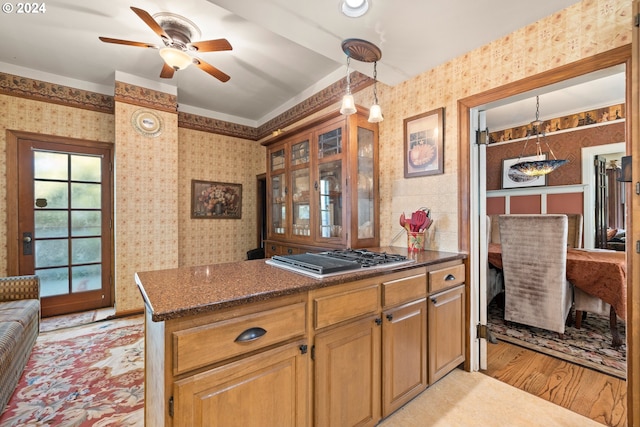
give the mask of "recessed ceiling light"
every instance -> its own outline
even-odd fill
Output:
[[[368,11],[369,4],[368,0],[342,0],[341,9],[343,14],[349,17],[357,18],[363,15]]]

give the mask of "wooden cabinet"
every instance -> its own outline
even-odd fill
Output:
[[[291,427],[307,425],[306,415],[307,395],[307,365],[308,357],[299,350],[304,342],[297,342],[190,376],[174,382],[174,426],[240,427],[253,426],[276,427]]]
[[[360,109],[358,113],[348,116],[343,116],[336,112],[293,130],[264,143],[267,147],[267,227],[266,256],[326,249],[351,247],[356,248],[378,246],[379,210],[377,191],[378,183],[377,124],[368,123],[365,110]]]
[[[365,280],[312,292],[311,300],[314,310],[314,328],[318,331],[314,339],[315,426],[365,426],[374,425],[382,418],[387,416],[417,395],[427,387],[427,277],[425,268],[418,268],[369,280]]]
[[[428,296],[428,329],[427,333],[429,346],[429,384],[433,384],[465,360],[465,307],[464,264],[459,264],[442,268],[429,272],[429,288],[436,290]]]
[[[145,425],[162,426],[218,426],[222,427],[258,425],[263,426],[309,426],[309,360],[307,334],[308,315],[305,295],[295,295],[199,315],[190,316],[161,322],[152,322],[147,311],[145,326],[146,345],[145,368]]]
[[[314,353],[315,363],[315,408],[315,426],[332,427],[361,426],[375,426],[380,419],[380,393],[381,373],[380,369],[381,345],[381,338],[378,314],[350,322],[340,327],[320,333],[316,336]]]

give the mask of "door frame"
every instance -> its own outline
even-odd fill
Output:
[[[19,255],[22,245],[19,234],[18,202],[19,198],[18,189],[18,145],[20,140],[25,139],[76,146],[98,146],[111,150],[111,157],[108,161],[113,165],[113,144],[108,142],[92,141],[67,137],[12,130],[7,130],[6,139],[6,180],[7,244],[6,270],[8,276],[19,275]],[[114,238],[112,228],[108,248],[102,248],[111,251],[110,265],[105,266],[106,272],[110,277],[114,277]],[[109,183],[111,197],[109,208],[113,223],[113,204],[114,184],[112,178]],[[112,306],[115,302],[114,285],[113,280],[111,280],[109,292],[109,300]]]
[[[493,102],[596,71],[619,65],[625,65],[626,84],[625,91],[626,105],[631,106],[632,92],[632,45],[629,44],[553,69],[474,95],[458,100],[458,158],[459,218],[458,223],[459,251],[470,254],[479,246],[479,236],[476,217],[479,210],[473,203],[473,194],[477,189],[477,183],[471,179],[478,167],[471,161],[476,157],[472,151],[471,118],[472,109]],[[467,277],[471,278],[470,283],[470,294],[477,298],[469,298],[466,304],[466,313],[468,321],[468,345],[465,364],[465,370],[477,370],[479,365],[479,339],[476,335],[476,326],[478,319],[477,311],[472,308],[478,306],[477,295],[479,272],[476,264],[473,272],[468,262]],[[625,122],[626,152],[632,153],[633,114],[629,113]],[[633,291],[628,286],[628,299],[629,303],[628,318],[632,319],[634,303],[639,299],[632,300]],[[638,343],[632,339],[628,346],[628,361],[638,350]],[[633,387],[631,377],[627,384],[630,393]]]

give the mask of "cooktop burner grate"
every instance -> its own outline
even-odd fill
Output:
[[[362,268],[372,268],[387,267],[412,262],[414,262],[403,255],[374,252],[362,249],[346,249],[344,250],[336,250],[317,253],[309,253],[281,256],[275,255],[271,259],[266,261],[268,264],[309,275],[313,277],[320,278],[351,271]]]

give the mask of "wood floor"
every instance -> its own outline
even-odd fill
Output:
[[[626,402],[626,381],[604,374],[508,343],[500,341],[496,344],[488,344],[488,368],[484,373],[501,381],[587,417],[607,426],[618,427],[626,426],[627,413]]]

